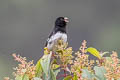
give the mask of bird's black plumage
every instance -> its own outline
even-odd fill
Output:
[[[61,17],[57,18],[55,22],[55,26],[52,32],[49,36],[49,37],[46,42],[45,47],[48,47],[48,49],[52,49],[53,45],[54,47],[55,40],[60,39],[58,38],[63,38],[63,40],[66,39],[67,39],[66,29],[67,21],[65,21],[69,18],[64,17]],[[64,40],[66,41],[68,40]]]

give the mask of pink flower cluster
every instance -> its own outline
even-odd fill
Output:
[[[107,72],[105,75],[108,80],[111,80],[116,79],[114,80],[120,79],[120,59],[119,59],[117,54],[114,50],[111,55],[111,60],[106,59],[105,64],[105,66],[104,66]]]
[[[27,74],[28,75],[30,80],[35,76],[35,67],[33,63],[33,61],[27,62],[26,63],[26,58],[24,57],[18,56],[20,55],[13,54],[13,56],[16,61],[20,62],[21,63],[17,65],[19,66],[13,69],[17,71],[13,73],[14,75],[15,76],[19,76],[17,75],[24,76],[22,75]]]

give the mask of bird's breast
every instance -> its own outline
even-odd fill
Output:
[[[51,37],[51,41],[54,41],[59,39],[63,39],[64,42],[68,41],[67,40],[67,34],[59,32],[57,33],[52,36]]]
[[[53,49],[53,48],[56,43],[56,40],[57,42],[60,38],[61,39],[65,42],[67,42],[67,34],[59,32],[57,32],[57,33],[51,36],[48,40],[48,44],[47,45],[48,49],[51,49],[49,50]]]

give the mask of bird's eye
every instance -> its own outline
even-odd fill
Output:
[[[64,21],[64,19],[62,18],[59,20]]]

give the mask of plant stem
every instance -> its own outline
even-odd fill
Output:
[[[68,75],[67,73],[66,76],[64,75],[66,74],[62,74],[58,76],[57,75],[56,79],[60,79],[58,78],[69,76]]]
[[[66,77],[66,70],[64,68],[64,77]]]

